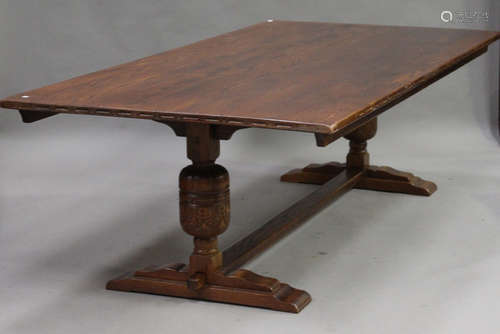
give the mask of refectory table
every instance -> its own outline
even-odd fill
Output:
[[[166,124],[179,136],[186,137],[188,158],[193,162],[181,171],[179,178],[180,223],[185,232],[194,236],[194,249],[187,265],[178,263],[164,266],[152,266],[109,281],[107,289],[149,293],[247,305],[299,313],[312,299],[309,294],[270,277],[264,277],[238,267],[268,248],[346,191],[355,188],[429,196],[436,190],[436,184],[388,167],[371,166],[366,148],[367,141],[376,134],[378,115],[485,52],[490,44],[500,38],[500,33],[488,31],[284,21],[269,20],[264,22],[162,53],[8,97],[0,102],[0,107],[19,110],[24,122],[30,123],[61,113],[149,119]],[[301,169],[295,169],[281,176],[281,181],[307,183],[322,185],[315,191],[224,251],[219,251],[216,238],[228,228],[230,216],[229,177],[225,168],[215,163],[219,153],[219,140],[229,140],[236,130],[253,127],[314,133],[317,146],[325,146],[342,137],[349,139],[350,149],[345,163],[313,164]]]

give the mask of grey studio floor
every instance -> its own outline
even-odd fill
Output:
[[[63,115],[24,125],[15,111],[3,111],[0,127],[0,333],[228,333],[498,333],[500,302],[500,149],[493,122],[498,95],[498,73],[489,80],[482,57],[380,116],[378,135],[368,144],[373,163],[411,171],[438,184],[438,190],[431,198],[360,190],[351,191],[245,267],[261,274],[272,276],[310,293],[314,300],[299,315],[217,303],[104,290],[106,281],[122,273],[151,264],[162,264],[187,260],[193,242],[178,225],[177,179],[180,169],[189,163],[185,156],[185,139],[176,137],[168,127],[151,121]],[[325,148],[316,148],[312,134],[253,129],[238,131],[231,141],[222,143],[220,162],[231,174],[232,223],[220,240],[223,249],[312,190],[316,186],[279,183],[279,174],[309,163],[343,159],[348,145],[342,139]],[[477,98],[477,90],[493,91],[491,100]]]

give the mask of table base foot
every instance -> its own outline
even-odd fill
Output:
[[[128,291],[188,298],[266,308],[281,311],[296,313],[300,312],[312,299],[306,291],[296,289],[273,278],[261,276],[247,270],[241,269],[227,275],[217,271],[207,274],[190,274],[187,266],[183,264],[176,264],[163,267],[151,267],[122,276],[108,282],[106,288],[110,290]]]
[[[437,190],[436,184],[432,182],[424,180],[410,173],[399,171],[390,167],[368,166],[363,175],[353,188],[381,191],[402,193],[416,195],[429,196]],[[315,184],[322,185],[347,168],[344,163],[331,162],[324,164],[311,164],[302,169],[294,169],[281,176],[281,181],[285,182]]]

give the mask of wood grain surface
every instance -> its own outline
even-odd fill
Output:
[[[488,45],[500,37],[500,33],[490,31],[304,22],[274,21],[261,23],[169,51],[12,96],[0,102],[1,107],[35,112],[88,114],[121,117],[143,118],[164,121],[194,122],[246,127],[259,127],[331,134],[361,118],[376,114],[395,101],[400,101],[460,65],[484,52]]]

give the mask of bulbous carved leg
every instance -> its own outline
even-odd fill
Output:
[[[180,199],[180,220],[183,230],[194,237],[194,249],[189,259],[188,265],[178,263],[161,267],[150,267],[108,282],[107,289],[149,293],[224,302],[261,307],[290,312],[298,312],[310,302],[311,298],[307,292],[293,288],[273,278],[258,275],[250,271],[241,269],[226,275],[223,269],[223,258],[216,239],[228,228],[230,217],[229,177],[225,168],[214,163],[219,153],[219,142],[212,137],[210,125],[190,125],[187,129],[188,156],[194,163],[182,170],[179,177]]]
[[[230,215],[229,180],[229,175],[224,167],[212,163],[207,165],[192,165],[184,168],[179,176],[180,196],[180,222],[184,231],[194,237],[194,249],[190,259],[188,286],[196,290],[201,288],[209,276],[222,266],[222,254],[218,248],[217,236],[225,231],[229,225]]]
[[[375,136],[377,128],[377,119],[375,118],[344,137],[349,140],[350,149],[346,159],[346,163],[331,162],[324,164],[311,164],[301,169],[294,169],[281,176],[281,181],[286,182],[314,184],[322,185],[346,169],[360,169],[365,171],[363,176],[354,188],[410,194],[417,195],[430,196],[433,192],[437,190],[437,186],[432,182],[424,180],[410,173],[404,172],[385,166],[380,167],[369,165],[369,155],[366,149],[367,145],[367,141]]]

